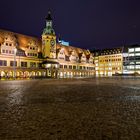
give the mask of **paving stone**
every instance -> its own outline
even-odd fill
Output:
[[[81,79],[63,79],[55,80],[51,79],[47,80],[7,81],[0,81],[0,140],[139,140],[140,138],[140,79],[120,78],[115,77],[113,78],[103,78]]]

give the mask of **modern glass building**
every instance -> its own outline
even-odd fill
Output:
[[[124,61],[124,68],[123,73],[126,74],[140,74],[140,45],[133,45],[129,46],[125,46]]]

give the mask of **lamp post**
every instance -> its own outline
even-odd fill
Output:
[[[18,49],[14,48],[14,61],[13,66],[14,74],[13,72],[14,76],[13,74],[14,77],[14,81],[16,78],[16,54],[17,50]]]

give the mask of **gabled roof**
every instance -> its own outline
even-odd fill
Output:
[[[30,42],[34,42],[39,49],[40,51],[41,49],[41,42],[42,44],[41,39],[34,37],[33,37],[26,35],[21,34],[12,32],[5,30],[0,29],[0,43],[3,43],[4,39],[7,35],[9,35],[15,38],[16,40],[16,42],[18,46],[16,46],[24,50],[27,48]]]

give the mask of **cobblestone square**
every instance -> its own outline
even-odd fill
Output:
[[[102,78],[82,79],[83,78],[75,79],[58,79],[29,80],[7,81],[0,81],[0,140],[139,140],[140,138],[140,78],[122,78],[120,77],[106,78]]]

